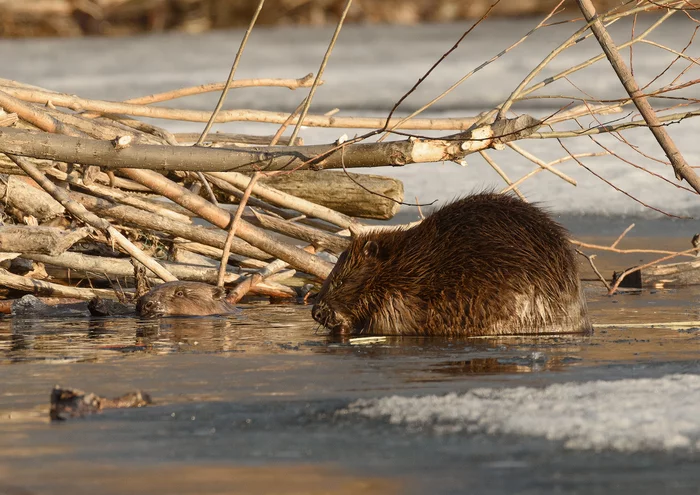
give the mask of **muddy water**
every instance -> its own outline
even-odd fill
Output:
[[[568,448],[563,442],[542,437],[474,432],[445,433],[338,413],[354,401],[395,395],[414,396],[465,392],[485,387],[490,390],[609,380],[656,378],[678,373],[700,374],[700,329],[691,324],[672,325],[668,322],[700,320],[696,302],[700,295],[698,288],[628,292],[609,298],[595,283],[587,283],[586,292],[592,317],[598,327],[593,336],[441,340],[437,339],[391,338],[379,343],[359,345],[327,339],[311,319],[308,306],[247,306],[240,315],[224,318],[171,318],[153,322],[134,318],[37,320],[0,319],[0,494],[64,493],[463,493],[465,488],[476,493],[589,493],[597,491],[628,493],[695,490],[700,482],[697,449],[640,449],[630,452]],[[150,393],[156,403],[144,409],[114,410],[86,419],[51,424],[48,420],[49,393],[55,383],[113,397],[139,388]],[[604,273],[625,263],[603,256],[598,260]],[[649,397],[659,392],[651,387]]]

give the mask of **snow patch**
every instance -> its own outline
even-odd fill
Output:
[[[700,450],[700,375],[669,375],[659,379],[633,379],[556,384],[543,388],[520,387],[514,388],[478,388],[463,394],[449,394],[444,396],[404,397],[396,396],[367,400],[359,400],[349,405],[343,414],[356,414],[375,419],[388,419],[390,423],[405,425],[411,429],[428,428],[443,434],[459,432],[533,436],[564,442],[565,447],[572,449],[614,450],[628,452],[643,451]]]

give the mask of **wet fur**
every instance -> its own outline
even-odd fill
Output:
[[[412,229],[364,234],[354,239],[347,251],[343,253],[318,296],[312,312],[315,319],[335,333],[398,335],[489,335],[587,332],[591,329],[579,280],[578,266],[565,229],[553,221],[543,210],[509,195],[480,192],[444,206]]]
[[[171,316],[200,316],[232,313],[236,310],[235,306],[227,302],[225,289],[203,283],[175,281],[162,284],[152,289],[138,300],[136,308],[140,315],[146,317]]]

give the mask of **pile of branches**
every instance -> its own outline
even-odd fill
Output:
[[[309,114],[309,107],[352,1],[348,0],[317,74],[290,80],[234,80],[235,71],[264,0],[260,1],[226,81],[118,102],[92,100],[8,80],[0,80],[0,166],[5,175],[0,186],[5,224],[0,231],[0,251],[4,252],[5,268],[0,269],[0,286],[35,294],[85,299],[96,297],[128,298],[134,277],[134,264],[145,269],[154,281],[193,280],[229,286],[234,302],[249,294],[275,298],[304,298],[310,285],[328,277],[334,258],[347,247],[350,237],[368,229],[361,218],[391,218],[404,198],[401,185],[396,180],[348,173],[353,168],[449,161],[462,163],[467,155],[479,153],[507,183],[503,191],[513,191],[527,201],[518,185],[544,170],[575,186],[577,182],[557,167],[570,160],[584,167],[583,159],[615,153],[610,151],[570,154],[560,139],[574,137],[595,141],[595,136],[645,126],[664,152],[677,179],[686,181],[692,194],[700,193],[700,181],[666,132],[665,125],[698,116],[697,100],[676,96],[672,107],[656,112],[647,100],[696,84],[682,79],[685,69],[668,86],[640,89],[618,50],[642,42],[670,16],[684,12],[685,0],[664,0],[597,15],[589,0],[579,0],[585,23],[540,63],[499,107],[475,117],[424,119],[418,116],[474,74],[525,41],[532,32],[546,28],[561,3],[525,37],[470,72],[416,112],[397,118],[399,104],[469,35],[473,25],[394,106],[385,119]],[[567,101],[559,111],[545,118],[512,114],[513,105],[550,84],[607,57],[629,96],[612,102],[587,97]],[[277,86],[307,91],[297,109],[288,113],[221,108],[228,90],[249,86]],[[601,54],[536,83],[537,76],[554,57],[593,35],[603,48]],[[655,23],[618,48],[611,40],[605,25],[647,10],[661,11]],[[280,124],[275,136],[208,134],[214,122],[251,121]],[[300,125],[354,129],[363,134],[322,145],[304,145],[299,138]],[[222,91],[219,103],[213,113],[151,105],[209,91]],[[508,148],[530,160],[536,168],[513,182],[488,151]],[[547,163],[516,144],[523,139],[553,139],[567,152],[562,158]],[[200,135],[175,135],[138,117],[208,123]],[[662,74],[679,62],[698,65],[698,61],[684,53],[658,45],[678,55]],[[600,115],[619,114],[632,105],[638,111],[601,123]],[[426,137],[412,132],[442,131],[441,137]],[[616,250],[616,246],[578,245],[583,248]],[[581,118],[592,118],[597,125],[582,126]]]

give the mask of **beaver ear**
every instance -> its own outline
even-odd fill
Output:
[[[222,287],[217,287],[212,290],[212,298],[216,300],[224,299],[227,295],[227,290]]]
[[[379,252],[379,248],[378,244],[374,241],[370,240],[365,243],[363,247],[363,252],[365,256],[370,257],[375,257],[377,256]]]

